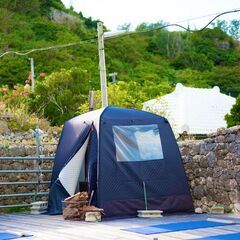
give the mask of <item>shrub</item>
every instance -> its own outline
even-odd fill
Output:
[[[237,99],[235,104],[233,106],[230,112],[230,114],[228,114],[225,116],[225,120],[227,121],[228,128],[229,127],[237,125],[240,125],[240,94]]]

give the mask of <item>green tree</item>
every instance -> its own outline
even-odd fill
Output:
[[[91,78],[90,74],[84,69],[80,68],[73,68],[69,70],[63,69],[46,77],[45,81],[37,81],[35,91],[31,97],[30,104],[32,111],[37,112],[41,115],[43,115],[54,125],[60,125],[70,118],[72,118],[76,113],[77,108],[80,104],[85,102],[88,97],[88,92],[90,88],[89,81],[90,83]]]
[[[120,30],[124,30],[129,31],[132,25],[130,24],[132,23],[126,23],[122,25],[119,25],[117,29]]]
[[[130,82],[128,83],[119,81],[118,84],[111,85],[111,83],[108,87],[108,99],[109,105],[121,107],[142,109],[142,103],[147,100],[146,93],[142,92],[140,86],[135,82]],[[101,108],[101,92],[102,91],[98,90],[94,92],[94,109],[98,109]],[[88,100],[86,100],[85,103],[80,105],[77,113],[80,114],[84,113],[88,111]]]
[[[0,8],[0,31],[6,33],[10,33],[10,30],[11,32],[13,26],[12,26],[13,24],[12,13],[6,9]]]
[[[240,39],[240,20],[235,19],[230,22],[229,30],[229,34],[235,38],[236,39]]]
[[[229,29],[228,22],[225,20],[217,20],[216,25],[213,27],[218,27],[219,28],[226,33],[228,33]]]
[[[240,91],[240,70],[238,66],[230,67],[232,68],[228,67],[218,66],[220,67],[216,67],[210,72],[206,72],[202,74],[205,81],[208,85],[212,87],[215,86],[219,86],[222,92],[223,92],[228,95],[232,95],[232,96],[236,97],[239,95]]]
[[[173,68],[180,69],[184,69],[189,67],[194,70],[202,71],[206,71],[211,70],[213,66],[213,62],[207,58],[207,57],[205,54],[197,53],[193,51],[187,51],[180,54],[172,61],[171,65],[175,67]]]
[[[157,29],[163,26],[167,25],[167,23],[163,21],[159,21],[156,23],[149,23],[145,22],[140,24],[136,27],[136,31],[143,31]]]
[[[4,85],[7,84],[11,87],[17,83],[19,83],[24,84],[24,83],[28,76],[30,69],[30,65],[29,60],[25,57],[13,56],[9,56],[2,59],[0,59],[0,85]]]
[[[14,0],[10,1],[6,0],[1,0],[0,7],[6,8],[12,11],[17,12],[23,14],[27,14],[33,16],[39,15],[40,13],[40,7],[41,5],[39,0],[23,0],[25,1],[19,0]]]
[[[236,19],[234,19],[229,22],[225,20],[217,20],[216,23],[212,23],[213,27],[217,27],[221,29],[224,32],[228,34],[233,37],[233,38],[238,39],[240,38],[240,20]]]
[[[240,125],[240,94],[236,100],[236,103],[235,103],[230,111],[230,114],[228,114],[225,116],[225,120],[227,121],[228,128],[229,127],[237,125]]]
[[[236,51],[236,45],[231,37],[230,37],[219,28],[215,28],[213,29],[206,29],[201,32],[196,32],[192,34],[191,35],[190,39],[192,47],[193,50],[197,53],[206,55],[207,58],[215,64],[213,65],[231,65],[236,64],[238,60],[238,56]]]

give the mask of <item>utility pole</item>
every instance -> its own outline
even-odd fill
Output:
[[[94,91],[92,88],[89,92],[89,112],[94,110]]]
[[[100,73],[101,87],[102,103],[102,107],[107,107],[108,105],[107,88],[106,71],[105,59],[104,42],[104,41],[103,23],[99,22],[97,23],[98,37],[98,42],[99,60],[99,67]]]
[[[31,84],[32,92],[34,92],[35,79],[34,78],[34,59],[33,58],[29,58],[31,66]]]

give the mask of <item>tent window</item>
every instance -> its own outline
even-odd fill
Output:
[[[162,148],[161,140],[158,125],[153,123],[152,125],[142,125],[120,126],[113,126],[113,130],[114,140],[116,148],[116,155],[117,161],[138,161],[155,160],[164,159]]]

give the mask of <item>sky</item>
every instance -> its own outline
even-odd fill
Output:
[[[190,26],[190,28],[199,29],[209,22],[214,16],[214,14],[234,9],[240,9],[240,0],[165,0],[61,0],[68,7],[72,5],[77,12],[81,11],[85,17],[91,17],[95,20],[99,19],[104,22],[104,24],[109,30],[113,31],[117,30],[120,25],[130,22],[133,30],[136,26],[144,22],[151,23],[155,23],[161,20],[170,23],[179,23],[184,26]],[[226,15],[220,19],[228,20],[235,19],[240,19],[240,12],[232,14]],[[194,18],[205,16],[204,18],[196,19]]]

